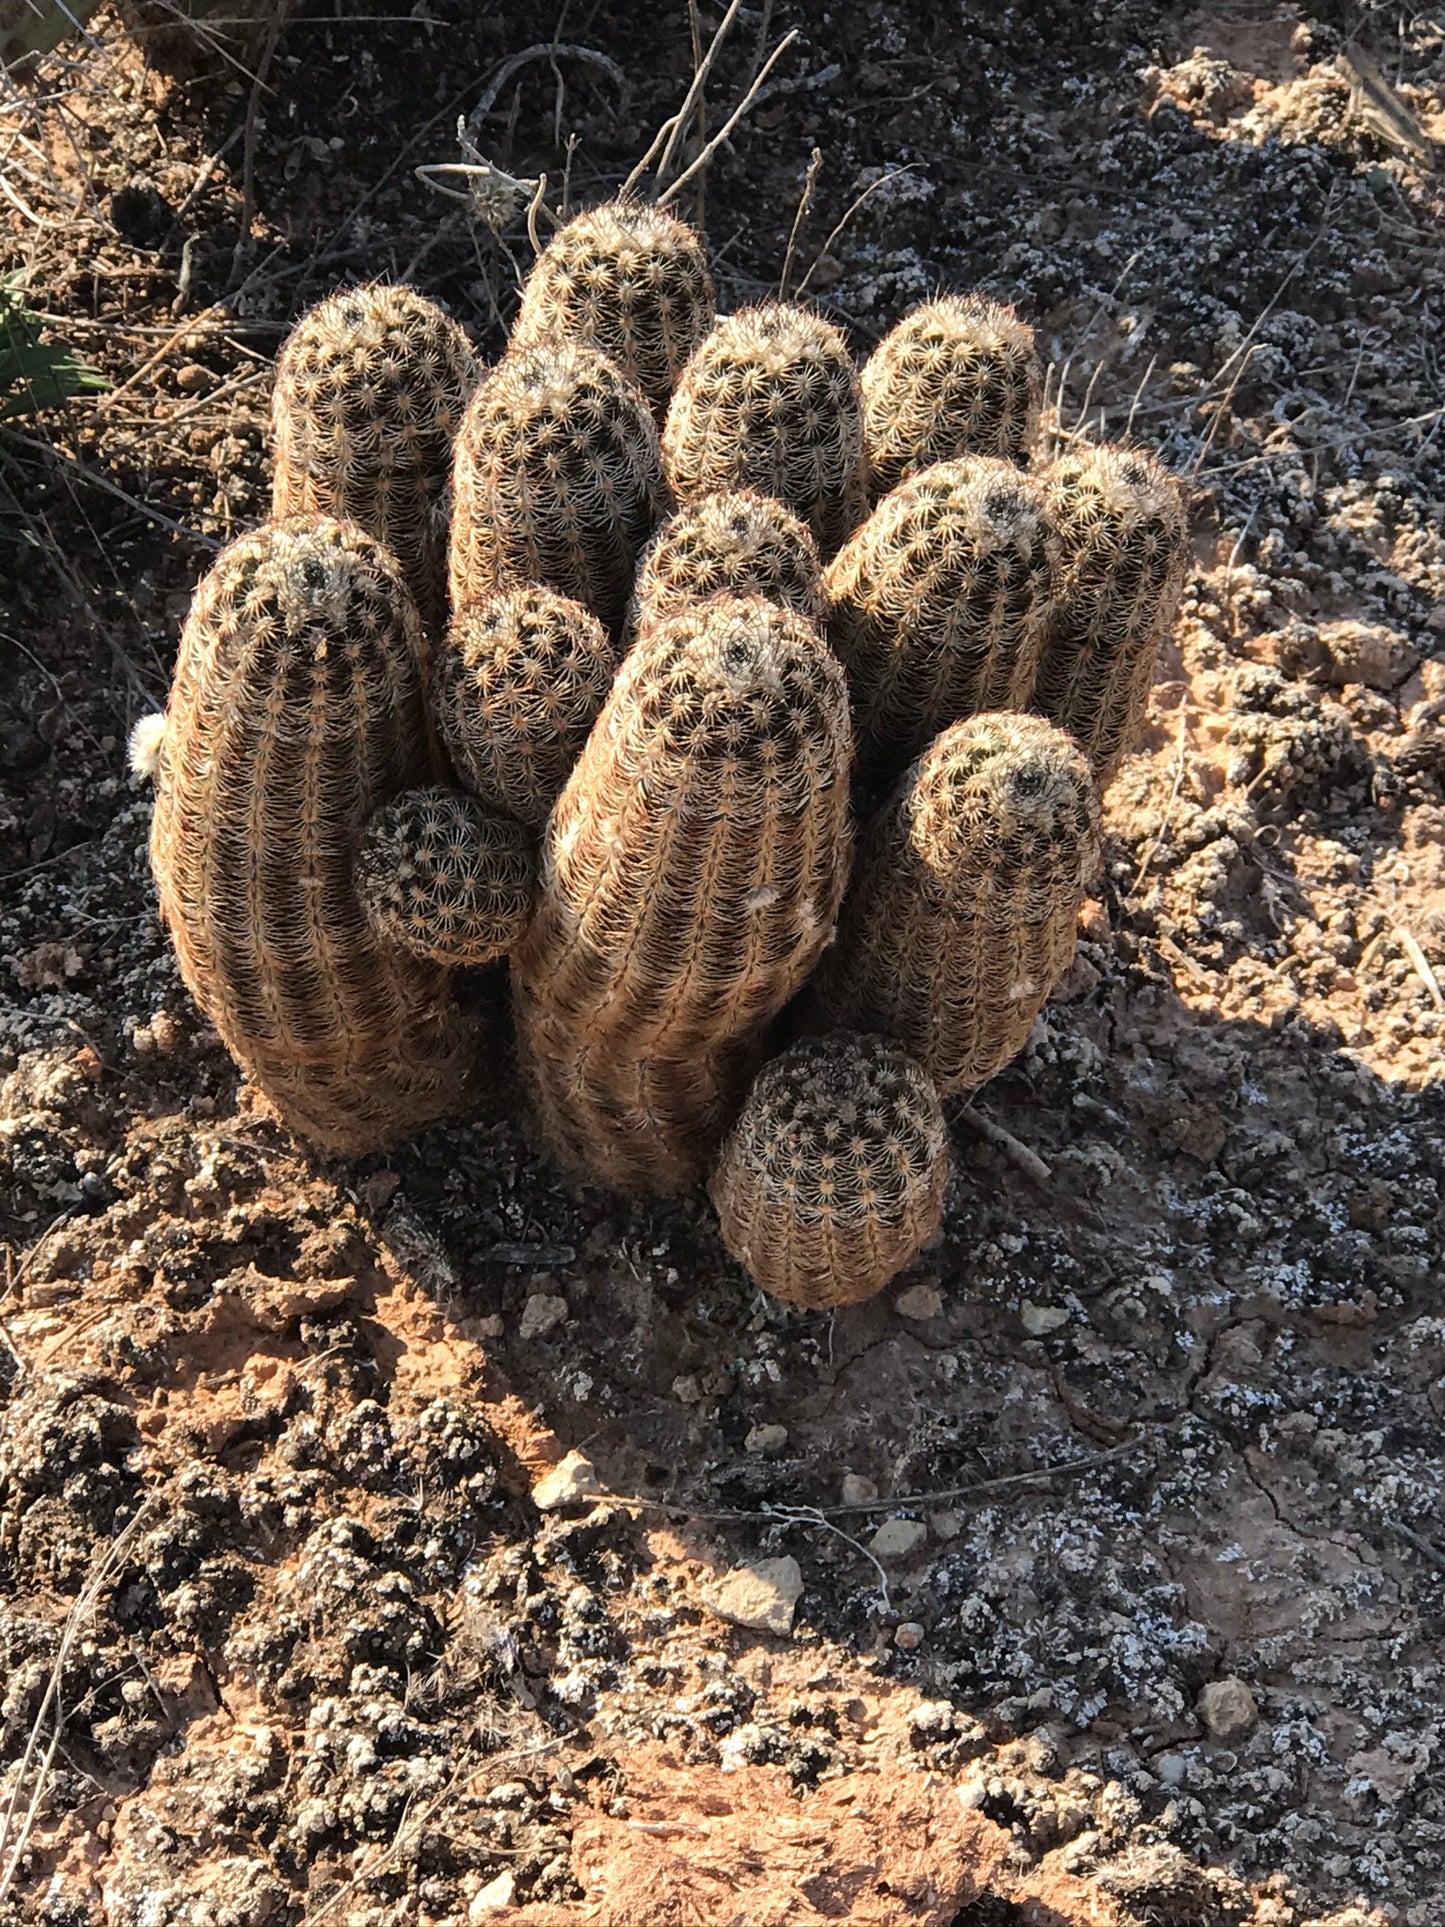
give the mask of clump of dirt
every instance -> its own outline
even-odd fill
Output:
[[[705,214],[726,308],[777,286],[811,147],[825,156],[793,272],[864,352],[908,304],[946,285],[1016,301],[1046,344],[1053,439],[1133,435],[1191,481],[1197,562],[1140,747],[1109,796],[1106,858],[1073,971],[1015,1065],[951,1118],[958,1173],[942,1238],[884,1299],[827,1316],[760,1301],[719,1249],[703,1198],[641,1204],[566,1186],[535,1142],[503,1040],[501,983],[477,982],[499,1036],[488,1106],[385,1157],[323,1166],[283,1138],[186,1000],[155,919],[144,851],[150,805],[122,772],[126,728],[163,695],[181,611],[215,544],[265,513],[263,422],[274,347],[298,308],[348,277],[410,273],[498,353],[525,223],[494,236],[414,179],[533,31],[515,15],[435,1],[410,20],[299,18],[161,72],[111,18],[7,107],[26,162],[6,247],[44,312],[117,386],[44,422],[23,456],[28,535],[0,677],[0,1212],[6,1224],[0,1507],[4,1905],[26,1921],[460,1921],[614,1918],[665,1882],[675,1910],[769,1918],[1202,1920],[1439,1919],[1445,1828],[1437,1749],[1445,1532],[1441,1021],[1445,1019],[1445,440],[1436,320],[1445,285],[1441,179],[1336,64],[1355,18],[1256,5],[1188,15],[1136,0],[1087,21],[1066,5],[771,12],[801,42],[707,176]],[[688,29],[604,8],[510,71],[471,134],[498,168],[568,183],[574,202],[610,191],[681,97],[693,64]],[[1380,74],[1428,139],[1445,136],[1445,35],[1405,8],[1370,16]],[[702,1602],[719,1569],[788,1556],[802,1581],[788,1637],[723,1626]],[[608,1498],[543,1513],[531,1486],[571,1446],[585,1451]],[[758,13],[719,59],[713,101],[738,95],[764,50]]]

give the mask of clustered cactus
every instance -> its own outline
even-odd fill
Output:
[[[291,1127],[331,1151],[368,1150],[473,1101],[477,1032],[462,971],[508,958],[520,1062],[548,1142],[581,1178],[663,1193],[707,1181],[726,1245],[764,1289],[804,1306],[842,1305],[878,1292],[938,1229],[950,1164],[940,1097],[976,1089],[1014,1056],[1073,953],[1079,902],[1099,855],[1099,794],[1126,753],[1183,580],[1187,529],[1178,485],[1146,454],[1090,447],[1038,462],[1039,365],[1029,328],[1007,308],[972,296],[934,300],[903,318],[859,374],[838,331],[808,308],[775,301],[717,320],[700,238],[655,207],[620,200],[567,222],[536,261],[506,355],[482,372],[458,327],[414,290],[371,286],[335,295],[299,322],[277,371],[275,520],[226,549],[195,596],[164,721],[137,732],[157,779],[152,865],[185,980],[232,1052]]]

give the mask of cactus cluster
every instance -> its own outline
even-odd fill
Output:
[[[1030,331],[1009,309],[972,297],[938,299],[904,317],[859,374],[838,331],[807,307],[773,301],[718,320],[701,240],[673,216],[624,200],[565,223],[533,267],[507,353],[484,373],[456,325],[413,290],[372,286],[334,296],[299,322],[277,370],[275,519],[224,552],[195,596],[165,720],[136,739],[157,777],[153,869],[186,981],[235,1055],[293,1128],[332,1150],[368,1150],[472,1100],[477,1029],[458,970],[507,959],[519,1060],[549,1144],[583,1178],[658,1192],[708,1182],[726,1245],[764,1288],[803,1306],[841,1305],[878,1292],[938,1228],[949,1165],[940,1097],[977,1088],[1011,1059],[1072,955],[1079,900],[1098,855],[1099,792],[1128,746],[1183,576],[1187,530],[1178,488],[1150,456],[1085,447],[1041,465],[1034,451],[1041,374]]]

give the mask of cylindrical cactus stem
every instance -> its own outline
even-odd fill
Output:
[[[847,672],[857,734],[859,775],[872,784],[890,783],[940,729],[971,714],[1026,706],[1032,693],[1049,617],[1056,557],[1039,487],[1031,476],[992,458],[970,457],[924,469],[886,496],[825,572],[825,587],[830,603],[829,636]]]
[[[582,344],[547,342],[511,351],[474,392],[456,448],[449,574],[453,610],[521,583],[541,583],[584,604],[613,634],[619,630],[633,585],[638,554],[666,506],[656,426],[642,392],[599,352]]]
[[[667,480],[680,503],[721,490],[750,488],[780,500],[808,524],[825,556],[832,554],[860,521],[866,505],[861,403],[857,372],[840,333],[812,311],[773,301],[721,319],[701,343],[678,384],[662,436]]]
[[[941,1223],[950,1166],[947,1132],[939,1097],[929,1077],[905,1053],[877,1037],[841,1032],[795,1044],[759,1071],[740,1115],[724,1142],[709,1184],[724,1244],[761,1289],[802,1308],[830,1308],[871,1298],[912,1261]]]
[[[617,200],[583,212],[564,224],[551,239],[528,276],[512,333],[513,349],[552,339],[580,342],[604,353],[644,393],[660,425],[682,370],[713,322],[716,298],[701,237],[681,220],[645,201]]]
[[[482,809],[472,798],[435,786],[406,791],[372,816],[364,830],[357,861],[357,885],[366,914],[380,939],[444,966],[482,966],[509,953],[522,938],[534,907],[537,861],[535,841],[518,822]]]
[[[600,622],[578,603],[543,587],[522,586],[465,606],[454,617],[441,651],[436,680],[436,702],[442,736],[461,782],[484,802],[539,831],[574,766],[612,684],[618,659]]]
[[[755,599],[717,599],[653,625],[633,649],[547,826],[537,913],[512,962],[519,1043],[547,1135],[567,1161],[592,1177],[628,1188],[675,1191],[701,1178],[746,1092],[762,1029],[806,980],[830,938],[848,871],[850,735],[843,673],[814,628],[794,612]]]
[[[758,597],[793,609],[820,625],[826,612],[819,552],[810,530],[780,502],[751,490],[715,492],[683,506],[659,529],[640,561],[629,623],[629,633],[713,596]]]
[[[1051,620],[1033,697],[1033,707],[1076,737],[1088,755],[1101,791],[1109,784],[1131,746],[1146,707],[1160,643],[1172,625],[1189,564],[1188,519],[1182,487],[1154,456],[1138,450],[1108,446],[1084,449],[1059,457],[1041,476],[1046,512],[1059,546],[1059,572]]]
[[[920,469],[967,455],[989,456],[1019,464],[1027,461],[1036,440],[1042,393],[1042,370],[1032,330],[1010,307],[977,295],[943,297],[915,308],[884,338],[863,368],[861,381],[870,491],[875,501]]]
[[[1079,904],[1099,853],[1099,804],[1087,761],[1071,739],[1036,715],[989,714],[959,722],[942,733],[912,765],[864,833],[853,886],[840,920],[838,940],[824,961],[814,988],[820,1022],[880,1033],[910,1053],[946,1095],[973,1089],[994,1075],[1024,1046],[1037,1013],[1073,958]]]
[[[447,529],[446,506],[454,442],[480,368],[464,333],[439,307],[410,287],[375,285],[345,289],[304,313],[279,354],[271,417],[274,452],[273,510],[277,519],[299,514],[352,520],[390,549],[400,563],[429,633],[436,634],[445,618]]]
[[[247,534],[225,549],[197,591],[183,632],[159,754],[151,855],[161,906],[186,984],[230,1050],[293,1130],[332,1151],[369,1151],[455,1108],[465,1095],[473,1038],[455,1010],[448,973],[379,942],[368,923],[352,876],[356,842],[367,815],[401,790],[433,773],[419,662],[420,622],[396,562],[357,526],[325,519],[296,519]]]

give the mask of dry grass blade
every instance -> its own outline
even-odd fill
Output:
[[[105,1544],[64,1621],[61,1639],[4,1814],[0,1818],[0,1905],[13,1887],[48,1784],[51,1767],[63,1733],[64,1715],[59,1700],[61,1682],[74,1647],[88,1627],[103,1591],[125,1560],[153,1503],[147,1498],[120,1534]],[[35,1765],[41,1737],[54,1708],[53,1732],[43,1758]],[[31,1772],[30,1798],[16,1828],[18,1807]]]
[[[773,51],[744,96],[717,134],[706,144],[693,162],[658,199],[658,207],[666,208],[689,183],[703,172],[714,154],[723,146],[759,96],[768,75],[781,57],[799,38],[798,30],[790,30]]]
[[[866,186],[850,205],[817,254],[797,290],[797,298],[801,298],[806,292],[815,274],[834,243],[843,233],[854,216],[871,196],[893,180],[913,170],[914,163],[891,170]]]
[[[822,149],[815,147],[811,152],[799,201],[790,233],[778,287],[778,299],[785,301],[797,244],[802,227],[811,206],[816,184],[824,159]]]

